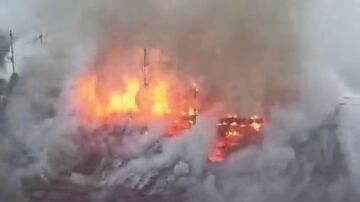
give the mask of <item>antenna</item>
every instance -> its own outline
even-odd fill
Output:
[[[10,60],[12,64],[12,72],[15,73],[15,61],[14,54],[13,39],[13,34],[11,28],[9,33],[10,41],[10,49],[11,55]]]
[[[143,50],[143,78],[144,86],[148,86],[148,71],[147,56],[147,50],[145,47]]]

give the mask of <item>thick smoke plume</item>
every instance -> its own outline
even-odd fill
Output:
[[[236,112],[244,115],[265,114],[270,105],[272,122],[265,130],[265,142],[262,149],[250,148],[234,154],[225,164],[213,167],[207,164],[206,155],[212,148],[215,136],[214,120],[203,117],[194,128],[179,138],[167,140],[160,137],[165,127],[160,123],[150,126],[149,136],[143,137],[136,134],[124,140],[126,144],[119,152],[130,158],[126,163],[114,156],[114,164],[123,165],[105,173],[101,179],[91,179],[100,187],[125,186],[144,190],[159,174],[161,183],[153,186],[150,192],[158,194],[170,192],[180,201],[319,201],[316,194],[321,193],[331,201],[342,201],[347,198],[348,182],[347,170],[357,176],[356,148],[346,139],[341,140],[350,167],[336,179],[318,185],[313,174],[320,157],[306,153],[320,148],[323,141],[313,144],[313,131],[333,114],[349,83],[355,90],[357,80],[352,76],[358,64],[353,53],[360,47],[346,36],[359,30],[346,30],[350,25],[340,23],[346,20],[345,4],[355,9],[347,22],[353,22],[356,17],[355,0],[339,1],[300,2],[285,0],[222,0],[182,0],[131,1],[127,0],[80,0],[76,1],[18,0],[14,1],[0,0],[0,29],[6,37],[8,27],[12,28],[16,37],[15,48],[16,66],[21,78],[9,101],[1,131],[0,156],[0,200],[5,201],[22,201],[23,178],[39,175],[48,180],[82,160],[83,154],[73,140],[73,135],[83,123],[73,114],[71,95],[74,78],[80,72],[89,68],[101,68],[111,50],[121,50],[118,55],[112,52],[114,58],[125,62],[130,54],[139,47],[158,48],[171,58],[172,64],[169,69],[199,82],[202,96],[212,103],[222,102],[226,112]],[[339,22],[332,26],[325,23],[328,12]],[[2,77],[9,78],[10,66],[0,60],[5,72]],[[338,36],[334,30],[340,24],[344,27],[343,35]],[[343,120],[345,126],[354,124],[355,117]],[[154,153],[149,155],[148,148],[155,144]],[[310,143],[302,150],[296,146]],[[177,191],[185,187],[184,193],[176,195]],[[135,66],[130,71],[140,71],[140,67]],[[356,129],[343,138],[352,137]],[[328,38],[322,38],[322,33],[329,33]],[[4,40],[0,44],[8,45],[8,41]],[[39,33],[44,35],[40,42]],[[336,44],[338,38],[344,40]]]
[[[151,48],[159,48],[172,57],[176,66],[182,71],[203,79],[209,89],[215,88],[219,93],[216,97],[223,96],[228,100],[234,103],[233,110],[246,114],[261,113],[261,103],[266,99],[276,99],[280,93],[286,94],[284,85],[289,89],[290,83],[295,89],[302,72],[300,65],[296,58],[298,41],[297,31],[298,27],[296,23],[301,21],[297,12],[302,6],[280,0],[264,3],[260,1],[234,1],[230,0],[221,2],[213,1],[167,1],[141,2],[119,1],[106,1],[99,3],[95,1],[76,1],[49,2],[34,1],[35,10],[25,12],[35,19],[25,26],[30,27],[39,32],[48,33],[52,43],[52,49],[69,52],[75,47],[93,46],[99,54],[112,46],[120,46],[126,49],[136,45]],[[11,18],[7,24],[11,27]],[[225,86],[223,81],[226,76]],[[270,88],[265,90],[263,86]],[[21,7],[21,2],[17,6]]]

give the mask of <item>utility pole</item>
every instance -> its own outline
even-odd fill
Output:
[[[12,72],[15,73],[15,62],[14,53],[13,38],[13,34],[11,29],[9,33],[10,41],[10,51],[11,55],[10,60],[12,64]]]
[[[9,80],[8,87],[8,94],[12,94],[11,93],[14,87],[19,79],[19,75],[16,72],[15,65],[14,42],[12,30],[11,29],[9,33],[10,39],[10,51],[11,55],[10,60],[12,64],[12,73]]]
[[[192,122],[191,120],[192,125],[196,123],[197,119],[197,117],[199,114],[199,103],[198,98],[199,88],[197,84],[195,83],[193,83],[193,106],[191,110],[192,110],[191,114],[190,114],[192,117]]]
[[[193,97],[195,102],[196,102],[198,98],[199,88],[197,84],[198,83],[193,83]]]
[[[145,88],[147,85],[148,87],[148,71],[147,56],[147,51],[145,47],[143,50],[143,80]]]

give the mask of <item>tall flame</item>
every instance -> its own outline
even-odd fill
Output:
[[[79,112],[89,120],[98,122],[115,115],[132,113],[138,111],[138,107],[136,101],[136,97],[140,87],[138,80],[134,79],[129,79],[125,81],[125,90],[122,91],[117,89],[115,90],[105,88],[99,81],[96,74],[92,73],[88,73],[80,76],[77,80],[75,84],[75,95],[77,99],[77,108]]]
[[[152,110],[153,114],[157,115],[158,116],[162,116],[170,112],[170,109],[168,101],[169,100],[168,95],[168,87],[166,83],[164,82],[160,82],[154,87],[153,91],[153,103]]]
[[[174,94],[170,90],[173,86],[170,85],[170,81],[166,79],[155,81],[152,85],[146,86],[142,86],[139,78],[135,76],[124,80],[123,86],[115,85],[116,86],[106,85],[111,82],[100,81],[98,74],[94,72],[89,72],[80,75],[75,82],[74,95],[76,103],[76,108],[80,115],[93,122],[101,123],[103,122],[117,120],[125,115],[134,114],[138,115],[139,119],[145,118],[147,120],[152,117],[162,117],[171,113],[176,113],[178,109],[172,109],[177,108],[177,104],[173,102],[182,102],[178,99],[174,99]]]
[[[139,82],[135,79],[131,79],[126,82],[126,89],[124,93],[118,92],[114,91],[111,95],[109,103],[109,113],[127,113],[136,112],[138,111],[138,107],[136,101],[136,99],[140,86]]]

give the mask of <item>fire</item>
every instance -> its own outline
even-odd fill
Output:
[[[174,99],[175,95],[169,90],[173,88],[168,79],[159,80],[147,86],[142,86],[141,79],[135,76],[123,80],[123,82],[119,81],[119,84],[111,85],[99,79],[99,75],[94,72],[89,72],[80,75],[75,82],[74,95],[77,112],[87,120],[91,122],[99,123],[99,124],[117,121],[121,118],[130,115],[136,115],[138,121],[149,121],[153,117],[163,117],[169,115],[180,114],[178,105],[175,102],[183,103],[178,99]],[[194,111],[190,113],[195,113]]]
[[[95,73],[87,73],[79,77],[75,83],[75,96],[77,99],[77,108],[80,113],[88,119],[97,122],[115,115],[133,113],[138,111],[138,107],[136,103],[136,97],[140,87],[138,80],[134,79],[130,79],[125,81],[125,88],[123,91],[119,90],[107,89],[99,80]]]
[[[80,106],[82,108],[89,108],[88,115],[92,114],[96,117],[101,117],[103,113],[103,112],[100,101],[97,98],[96,94],[96,90],[95,88],[97,80],[95,76],[91,74],[86,74],[77,80],[76,85],[76,89],[79,100],[83,101]]]
[[[230,115],[220,119],[217,125],[218,128],[216,144],[212,153],[210,154],[209,159],[212,162],[220,162],[224,161],[229,154],[234,151],[247,145],[256,144],[261,143],[262,139],[261,131],[263,126],[262,119],[257,116],[253,116],[249,118],[243,117],[238,117],[234,115]]]
[[[191,107],[187,110],[189,111],[183,111],[180,118],[175,120],[174,121],[167,132],[166,135],[172,137],[178,136],[180,134],[184,131],[189,129],[196,123],[196,119],[198,115],[197,112],[197,110],[193,107]]]
[[[262,124],[256,122],[252,122],[254,123],[250,123],[252,124],[250,125],[256,132],[260,132],[262,125]]]
[[[237,137],[241,134],[237,131],[235,130],[231,130],[226,133],[226,137]]]
[[[251,122],[250,125],[256,132],[260,132],[263,126],[262,122],[260,120],[259,116],[255,115],[251,117],[250,118]]]
[[[170,112],[170,109],[168,101],[168,87],[166,83],[165,82],[161,82],[154,87],[153,100],[153,104],[154,102],[152,109],[153,114],[157,115],[158,116],[162,116]]]
[[[150,49],[146,51],[135,49],[125,50],[121,48],[111,48],[107,50],[106,54],[102,54],[89,63],[89,69],[85,72],[81,73],[76,79],[73,94],[76,112],[83,118],[88,121],[101,124],[118,122],[130,116],[132,120],[142,124],[146,124],[155,120],[172,117],[171,118],[180,117],[183,110],[190,106],[194,106],[190,97],[195,97],[198,90],[197,84],[193,82],[194,96],[189,89],[188,83],[183,82],[185,79],[178,74],[174,74],[175,70],[170,58],[162,53],[160,49]],[[197,113],[194,109],[190,114],[194,115]],[[137,71],[141,69],[142,66],[143,72]]]
[[[209,158],[210,161],[214,163],[224,162],[222,161],[224,161],[226,157],[225,144],[224,142],[220,140],[220,141],[217,142],[216,147],[214,151]]]
[[[136,101],[137,93],[139,92],[140,86],[139,82],[137,80],[133,79],[126,82],[126,90],[122,96],[120,93],[115,92],[113,93],[111,98],[110,99],[110,106],[112,106],[115,112],[119,113],[120,112],[136,112],[138,111],[138,107]]]
[[[162,64],[157,54],[152,58],[150,54],[150,62],[146,65],[151,66],[151,73],[145,68],[143,74],[145,75],[132,74],[133,65],[129,68],[116,58],[111,57],[101,61],[106,63],[103,66],[94,68],[78,76],[75,81],[74,92],[75,109],[78,114],[86,120],[100,125],[105,124],[117,124],[125,118],[129,118],[137,124],[147,124],[153,121],[162,120],[167,117],[171,122],[170,126],[165,134],[170,137],[176,137],[192,127],[196,122],[200,112],[204,110],[204,100],[198,100],[199,87],[196,83],[192,83],[191,89],[181,81],[185,79],[179,79],[179,75],[175,75],[165,70],[171,69],[160,68]],[[258,116],[246,117],[239,117],[236,115],[228,115],[220,118],[217,124],[217,132],[216,143],[212,152],[208,157],[211,162],[221,162],[225,160],[229,154],[237,150],[250,144],[261,142],[262,135],[263,119]]]

